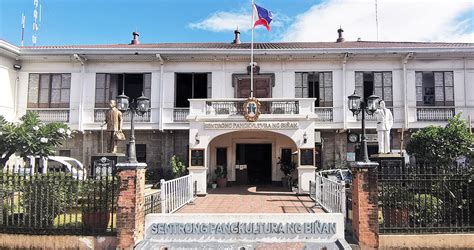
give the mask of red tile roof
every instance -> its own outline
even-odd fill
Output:
[[[285,42],[263,43],[254,43],[254,50],[269,50],[273,49],[278,50],[305,49],[364,49],[403,48],[474,48],[474,43],[452,43],[430,42],[386,42],[364,41],[349,41],[340,43],[332,42]],[[33,46],[26,46],[20,48],[31,49],[115,49],[145,48],[152,49],[233,49],[237,50],[242,49],[250,49],[250,43],[233,44],[229,43],[152,43],[150,44],[139,44],[135,45],[123,44],[86,45]]]

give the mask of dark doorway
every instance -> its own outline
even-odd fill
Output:
[[[271,184],[272,182],[271,178],[272,158],[272,144],[237,144],[236,155],[236,165],[246,165],[247,169],[247,176],[248,184]]]

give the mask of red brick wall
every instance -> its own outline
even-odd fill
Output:
[[[377,172],[377,168],[371,168],[371,169],[355,167],[356,168],[352,168],[353,176],[353,188],[352,192],[353,204],[353,228],[354,234],[359,243],[359,244],[362,249],[371,248],[378,248],[379,244],[378,235],[378,211]]]
[[[120,249],[133,248],[134,245],[144,237],[144,196],[145,174],[145,169],[128,170],[123,170],[118,173],[120,182],[120,184],[117,205],[117,228],[118,248]]]

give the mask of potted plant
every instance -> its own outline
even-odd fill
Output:
[[[111,191],[117,190],[117,183],[110,178],[107,178],[103,180],[88,180],[82,183],[81,198],[82,221],[85,228],[92,229],[96,231],[105,231],[110,221],[110,215],[112,212],[112,208],[116,198],[117,194]],[[115,188],[111,186],[115,184]]]
[[[211,188],[214,189],[218,188],[217,187],[217,185],[216,181],[213,181],[211,184]]]
[[[226,166],[218,165],[217,167],[216,165],[215,173],[217,180],[217,186],[221,188],[222,187],[226,187],[227,185],[227,170]]]
[[[293,172],[296,168],[296,163],[292,162],[284,162],[280,160],[278,163],[280,166],[280,170],[283,172],[284,176],[283,178],[282,176],[282,181],[283,187],[291,189],[292,185],[291,181]]]

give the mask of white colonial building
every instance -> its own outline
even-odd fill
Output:
[[[10,120],[16,120],[28,111],[37,111],[43,121],[62,121],[79,131],[72,140],[58,150],[58,154],[73,156],[89,166],[91,156],[102,151],[101,128],[108,101],[123,92],[133,99],[143,94],[151,99],[151,111],[136,120],[138,160],[147,162],[150,169],[156,169],[160,178],[169,173],[169,158],[175,153],[188,162],[190,171],[199,179],[199,192],[206,193],[206,182],[212,181],[216,165],[226,166],[229,181],[237,183],[265,183],[280,182],[283,175],[277,163],[281,160],[297,162],[300,190],[307,190],[308,181],[316,169],[346,166],[359,157],[360,142],[350,134],[360,134],[360,117],[354,117],[347,107],[347,97],[355,91],[364,98],[374,93],[384,99],[394,116],[394,127],[391,132],[393,151],[403,149],[404,141],[413,130],[432,124],[444,125],[447,119],[458,113],[466,120],[474,114],[474,43],[428,43],[351,41],[296,43],[255,43],[255,61],[259,66],[255,69],[254,94],[259,101],[261,114],[255,123],[244,119],[242,105],[250,93],[250,43],[240,43],[237,31],[234,43],[182,43],[140,44],[137,39],[128,44],[18,47],[0,40],[0,80],[1,86],[0,113]],[[369,153],[377,152],[374,118],[368,116]],[[126,113],[124,127],[128,134],[130,116]],[[126,146],[125,141],[119,145],[119,151],[125,152]]]

